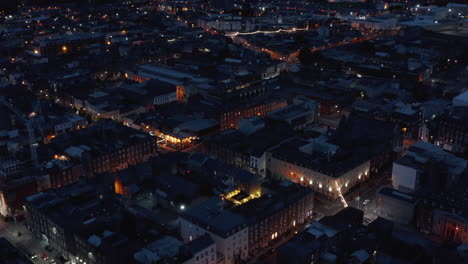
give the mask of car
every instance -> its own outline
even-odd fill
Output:
[[[46,260],[46,262],[49,258],[45,253],[41,253],[40,255],[41,259]]]
[[[30,253],[28,255],[30,259],[34,260],[37,259],[38,256],[36,254]]]
[[[363,205],[367,205],[372,201],[369,199],[367,199],[363,201]]]

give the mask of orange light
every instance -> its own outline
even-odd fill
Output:
[[[114,183],[115,193],[118,194],[122,195],[124,194],[122,182],[121,183],[120,179],[116,179]]]
[[[39,54],[39,51],[38,50],[34,50],[34,54]]]
[[[66,46],[62,46],[62,50],[63,52],[67,52],[68,48]]]
[[[109,42],[108,40],[107,45],[111,45],[112,44],[110,40]]]

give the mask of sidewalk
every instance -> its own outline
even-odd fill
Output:
[[[32,232],[28,230],[22,222],[8,222],[0,221],[0,236],[3,236],[14,245],[22,252],[27,256],[31,255],[38,255],[37,259],[31,261],[38,264],[46,264],[51,262],[51,260],[55,258],[58,253],[56,249],[51,253],[46,250],[45,249],[46,244],[35,236]],[[40,254],[46,254],[49,258],[48,262],[40,258]],[[18,232],[22,233],[18,236]]]

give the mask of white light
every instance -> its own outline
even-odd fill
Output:
[[[361,173],[358,177],[358,179],[361,179],[362,175]]]
[[[311,180],[309,180],[309,184],[312,185],[313,183],[313,181]]]
[[[319,188],[322,188],[322,183],[319,183]]]
[[[185,210],[185,205],[180,205],[180,209],[182,210]]]
[[[303,177],[300,177],[300,178],[301,183],[304,179]]]

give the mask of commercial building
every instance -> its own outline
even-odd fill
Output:
[[[432,144],[420,141],[418,141],[409,148],[406,155],[393,163],[392,174],[392,182],[393,188],[403,192],[410,193],[416,191],[424,185],[430,185],[442,190],[447,190],[457,182],[460,178],[467,165],[467,161],[457,157],[444,151],[440,148]]]
[[[247,259],[248,255],[248,241],[249,235],[247,221],[245,218],[228,210],[224,210],[223,200],[219,197],[213,197],[199,205],[191,208],[179,218],[180,234],[184,242],[187,243],[205,234],[209,234],[216,244],[217,252],[220,256],[217,262],[227,264],[235,263],[243,259]]]
[[[313,203],[313,191],[291,182],[285,182],[279,185],[264,185],[262,190],[252,194],[237,190],[219,197],[214,197],[190,209],[182,214],[179,220],[180,234],[185,242],[191,241],[205,234],[209,234],[216,244],[216,248],[220,257],[217,263],[234,263],[240,260],[246,260],[284,235],[298,228],[312,215]]]
[[[415,210],[418,200],[413,195],[409,194],[384,186],[380,188],[377,192],[377,207],[379,211],[379,216],[390,220],[399,223],[407,225],[413,223],[415,214]]]
[[[353,249],[358,249],[373,250],[367,247],[372,243],[362,243],[362,237],[353,232],[356,229],[362,228],[363,212],[357,209],[349,207],[343,209],[334,215],[328,216],[314,222],[304,230],[283,245],[278,250],[277,259],[278,263],[306,264],[311,263],[336,263],[338,258],[345,259],[349,258]],[[353,238],[352,243],[350,242],[350,238]],[[355,263],[353,262],[344,262],[347,263]],[[371,242],[375,244],[375,240]]]
[[[141,163],[156,155],[156,138],[144,133],[110,120],[102,120],[89,127],[54,138],[51,144],[45,146],[44,152],[52,154],[52,158],[65,160],[72,159],[80,161],[84,169],[86,175],[93,175],[108,172],[113,172],[125,168],[129,165]]]
[[[113,202],[109,192],[84,183],[80,183],[61,188],[38,193],[27,198],[25,205],[27,223],[32,232],[46,244],[50,245],[60,252],[62,256],[74,263],[84,262],[89,263],[125,263],[124,259],[119,259],[125,252],[126,239],[119,234],[106,229],[103,225],[106,219],[112,219],[116,215],[117,204]],[[105,230],[98,230],[100,225]],[[112,250],[112,255],[105,250]]]
[[[317,192],[330,199],[335,199],[344,194],[353,187],[369,178],[370,162],[367,156],[362,153],[355,153],[341,149],[340,146],[329,143],[325,137],[321,137],[308,140],[297,138],[290,139],[267,151],[266,162],[267,174],[275,178],[281,178],[289,180],[311,188]]]
[[[260,100],[253,101],[249,103],[241,105],[224,107],[226,109],[221,109],[220,118],[220,130],[225,130],[231,128],[238,128],[238,123],[241,118],[249,118],[253,116],[266,116],[270,112],[281,108],[287,106],[286,100],[282,99],[276,99],[272,98],[274,99],[269,99],[260,101]]]
[[[293,104],[287,106],[270,112],[266,115],[271,119],[279,122],[283,122],[288,124],[295,130],[302,129],[313,123],[318,121],[319,116],[320,112],[320,103],[316,101],[302,97],[295,97]]]
[[[429,133],[430,137],[429,141],[446,150],[454,153],[467,155],[468,147],[468,124],[466,121],[468,118],[468,106],[453,106],[447,108],[444,112],[436,116],[428,125],[430,131]],[[461,103],[460,102],[459,98],[455,102],[455,104]]]
[[[468,211],[465,205],[467,197],[466,189],[467,187],[466,181],[460,181],[457,188],[453,188],[452,191],[444,192],[435,192],[429,189],[423,190],[415,194],[421,199],[415,211],[415,226],[420,232],[433,235],[443,240],[458,242],[467,243],[468,239]]]

